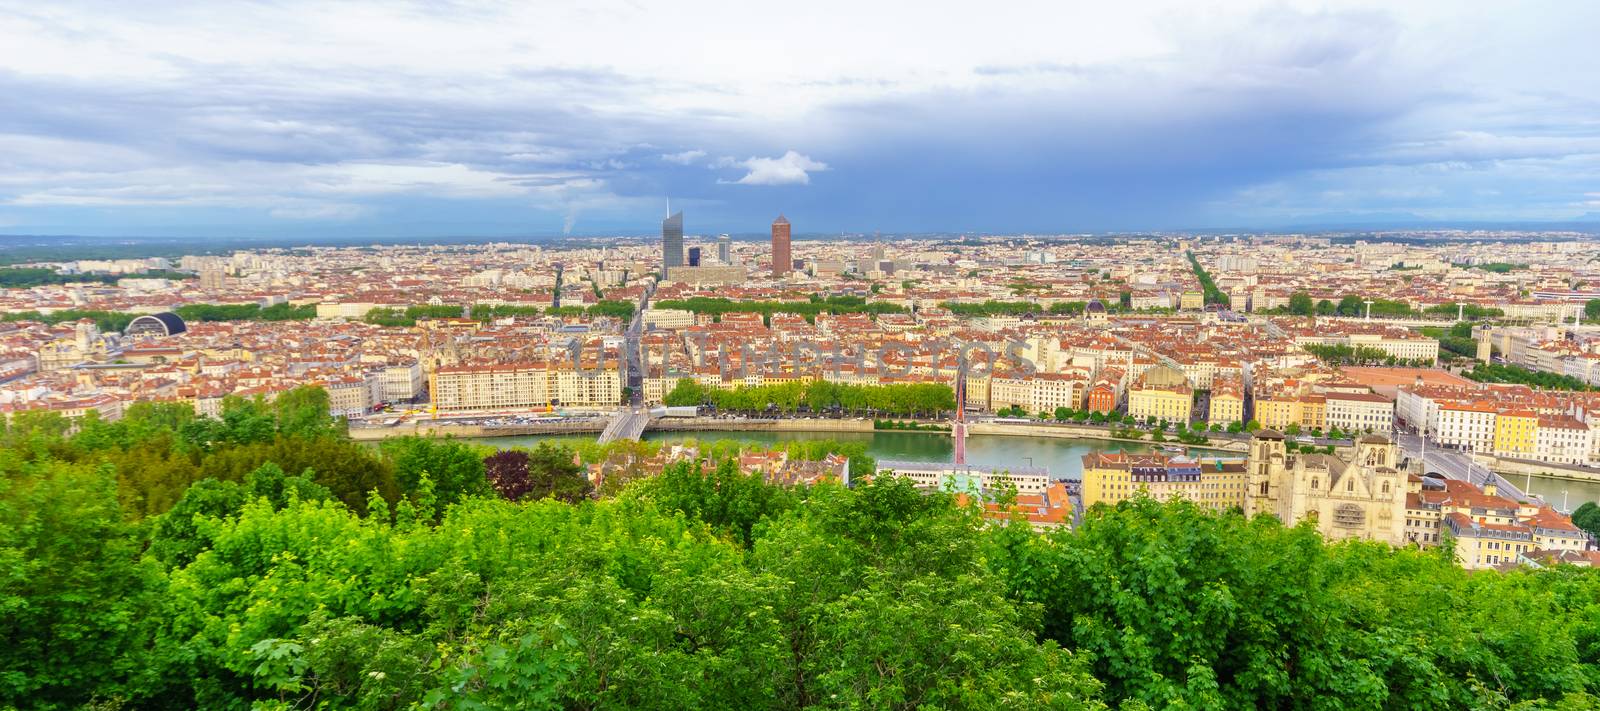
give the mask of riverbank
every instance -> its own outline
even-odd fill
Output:
[[[437,422],[413,422],[391,427],[353,427],[348,430],[352,440],[373,441],[396,437],[416,435],[421,436],[483,439],[545,435],[565,435],[600,434],[609,420],[597,419],[582,421],[489,426],[470,424],[447,425]],[[661,432],[718,430],[725,431],[855,433],[874,431],[871,420],[837,420],[827,419],[807,420],[687,418],[660,418],[650,423],[647,430]]]
[[[543,423],[509,426],[489,426],[465,424],[446,425],[434,422],[414,422],[392,427],[354,427],[349,430],[352,440],[370,441],[410,435],[483,439],[545,435],[570,435],[597,434],[605,428],[606,420],[597,419],[574,422]],[[872,420],[840,419],[729,419],[707,418],[661,418],[649,423],[648,432],[714,431],[805,433],[870,433],[875,431]],[[1141,444],[1154,446],[1167,445],[1187,446],[1171,440],[1160,444],[1146,439],[1115,438],[1107,428],[1071,424],[974,422],[968,425],[968,434],[1067,439],[1084,439]],[[1236,453],[1248,452],[1248,443],[1240,441],[1215,440],[1206,445],[1198,445],[1193,448]],[[948,431],[880,430],[949,437]]]
[[[376,441],[395,437],[414,436],[469,438],[483,438],[540,435],[560,435],[599,434],[606,425],[607,420],[597,419],[592,421],[546,423],[512,426],[488,426],[469,424],[446,425],[438,422],[412,422],[390,427],[352,427],[347,431],[351,439],[359,441]]]
[[[1507,477],[1531,475],[1537,477],[1589,483],[1600,483],[1600,472],[1594,469],[1544,462],[1496,457],[1478,454],[1475,458],[1496,473]]]
[[[1066,424],[1036,424],[976,422],[968,425],[968,434],[974,434],[1097,440],[1143,444],[1153,446],[1173,445],[1188,448],[1221,451],[1233,453],[1248,453],[1248,443],[1241,441],[1212,441],[1205,445],[1185,445],[1171,438],[1164,442],[1154,442],[1147,438],[1133,439],[1112,436],[1110,429]]]

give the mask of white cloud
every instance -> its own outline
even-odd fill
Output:
[[[790,6],[621,0],[531,3],[467,0],[440,3],[286,0],[263,3],[30,3],[0,0],[0,95],[12,100],[0,115],[0,206],[240,206],[271,214],[313,214],[330,206],[423,196],[468,200],[518,200],[596,214],[667,192],[692,200],[706,181],[672,166],[704,166],[740,185],[803,185],[828,165],[791,150],[778,157],[730,158],[786,145],[891,167],[894,154],[924,155],[930,147],[980,170],[998,166],[1041,185],[1110,160],[1144,187],[1153,179],[1217,170],[1216,191],[1192,194],[1264,209],[1299,210],[1316,196],[1412,205],[1456,203],[1487,212],[1521,204],[1537,211],[1596,201],[1582,172],[1600,153],[1593,108],[1600,95],[1586,71],[1600,4],[1503,5],[1464,14],[1447,0],[1219,0],[1200,8],[1185,0],[1114,4],[1005,0],[978,9],[956,0],[822,0]],[[1374,168],[1397,163],[1454,184],[1428,195]],[[1239,123],[1267,128],[1262,138],[1212,146],[1211,135],[1252,137]],[[834,183],[857,179],[835,158]],[[1533,172],[1537,194],[1511,180]],[[1439,178],[1449,163],[1473,174]],[[1256,198],[1278,191],[1291,207]],[[1484,190],[1502,187],[1504,200],[1484,200]],[[675,46],[716,47],[712,52],[671,51]],[[1250,165],[1229,171],[1236,155]]]
[[[317,221],[326,220],[350,220],[366,216],[372,212],[371,208],[361,205],[341,203],[310,203],[306,204],[291,204],[273,208],[268,211],[269,216],[280,219]]]
[[[776,185],[809,184],[810,180],[809,171],[823,171],[828,169],[827,164],[812,159],[793,150],[789,150],[784,155],[774,158],[751,157],[741,164],[748,169],[747,174],[733,183],[748,185]]]
[[[705,151],[696,149],[670,154],[662,154],[661,158],[663,161],[680,165],[689,165],[702,158],[708,154]]]

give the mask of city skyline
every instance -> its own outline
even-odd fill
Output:
[[[723,13],[603,3],[585,8],[314,6],[288,2],[199,11],[11,5],[0,22],[0,85],[11,104],[0,115],[0,234],[337,237],[540,236],[645,233],[667,194],[708,232],[748,233],[782,209],[813,232],[1078,232],[1359,225],[1380,227],[1495,222],[1600,224],[1600,133],[1591,120],[1600,90],[1582,69],[1597,7],[1549,4],[1462,12],[1451,3],[1227,3],[1203,12],[1177,4],[1125,8],[1006,4],[977,12],[888,5]],[[723,48],[733,63],[664,49],[663,39]],[[775,22],[791,29],[776,38],[764,30]],[[434,46],[424,57],[395,47]]]

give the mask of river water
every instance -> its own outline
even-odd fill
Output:
[[[924,462],[951,462],[954,455],[953,439],[947,434],[881,431],[869,433],[829,432],[698,431],[694,432],[646,432],[644,440],[666,442],[732,440],[768,446],[784,442],[819,440],[866,443],[868,453],[876,459]],[[969,435],[967,441],[967,459],[969,463],[1007,468],[1030,466],[1046,468],[1054,479],[1077,479],[1081,477],[1083,455],[1090,452],[1105,451],[1150,452],[1152,446],[1100,440],[989,435]],[[528,447],[543,442],[573,441],[578,438],[559,436],[536,435],[477,439],[470,441],[500,447]],[[1237,457],[1242,455],[1222,452],[1223,457]]]
[[[881,431],[865,433],[728,431],[699,431],[695,432],[646,432],[644,440],[665,442],[733,440],[763,445],[785,442],[826,439],[866,443],[868,453],[877,459],[925,462],[948,462],[953,460],[953,440],[948,434]],[[967,458],[970,463],[1010,468],[1025,466],[1044,467],[1056,479],[1081,479],[1083,454],[1099,451],[1149,452],[1154,446],[1101,440],[993,435],[968,435]],[[1513,483],[1543,497],[1554,506],[1570,511],[1586,501],[1600,501],[1600,482],[1581,482],[1534,477],[1529,488],[1524,477],[1512,476]],[[477,439],[478,443],[500,447],[530,447],[542,442],[593,441],[593,437],[536,435]],[[1211,454],[1209,450],[1195,450],[1195,455],[1203,458]],[[1233,453],[1219,453],[1224,458],[1235,458],[1243,455]]]

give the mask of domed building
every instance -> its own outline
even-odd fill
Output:
[[[124,330],[124,335],[131,337],[138,337],[149,336],[160,337],[176,335],[186,332],[187,328],[185,322],[176,314],[169,312],[143,315],[132,320]]]
[[[1098,299],[1092,299],[1087,304],[1084,311],[1084,317],[1087,322],[1093,324],[1102,324],[1106,322],[1108,318],[1108,311],[1103,302]]]

